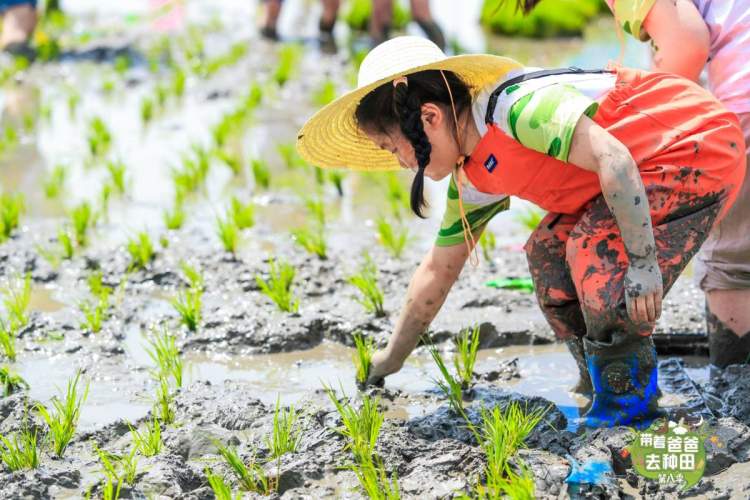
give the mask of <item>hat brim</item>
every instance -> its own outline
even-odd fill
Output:
[[[408,71],[390,75],[371,84],[356,89],[338,98],[321,109],[307,121],[298,134],[297,149],[302,158],[313,165],[322,168],[344,168],[363,171],[378,171],[400,169],[399,162],[393,154],[378,147],[358,128],[355,118],[355,111],[362,98],[373,90],[397,77],[428,70],[440,69],[456,73],[470,88],[474,93],[497,81],[505,74],[523,65],[509,58],[485,54],[472,54],[449,57],[429,64],[413,67]]]

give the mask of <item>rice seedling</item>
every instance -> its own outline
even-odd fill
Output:
[[[260,159],[256,159],[251,161],[251,167],[256,187],[263,189],[268,189],[270,185],[270,170],[266,162]]]
[[[157,365],[157,378],[170,377],[174,380],[175,386],[179,388],[182,387],[183,365],[179,352],[175,344],[175,338],[167,332],[165,328],[162,328],[161,333],[155,333],[153,337],[149,342],[149,346],[146,350],[150,358]]]
[[[539,224],[544,217],[546,212],[536,208],[528,207],[525,212],[519,213],[514,217],[517,222],[527,229],[533,231]]]
[[[25,205],[23,193],[4,193],[0,195],[0,242],[3,242],[10,238],[13,231],[18,227],[21,215],[25,210]]]
[[[91,227],[95,224],[96,218],[89,202],[87,201],[83,201],[72,210],[71,215],[72,226],[74,231],[75,239],[78,246],[85,247],[88,242],[88,233]]]
[[[131,61],[129,55],[119,55],[115,57],[114,64],[114,68],[117,73],[121,76],[131,67]]]
[[[265,495],[270,494],[275,488],[276,480],[269,478],[267,474],[261,465],[257,463],[255,457],[251,458],[249,464],[246,464],[240,457],[234,448],[215,443],[219,453],[231,468],[238,480],[242,489],[246,491],[255,492]]]
[[[330,79],[326,79],[319,88],[314,91],[312,96],[312,100],[315,105],[322,107],[328,104],[333,101],[336,97],[336,87],[334,82]]]
[[[102,156],[108,152],[111,146],[112,140],[112,136],[110,131],[105,122],[100,117],[96,116],[89,121],[87,138],[90,152],[93,157],[97,158]]]
[[[24,327],[29,322],[28,313],[28,309],[31,297],[31,274],[27,272],[24,278],[17,276],[7,281],[6,285],[0,292],[3,297],[3,304],[8,315],[8,319],[10,326],[13,330],[18,330]]]
[[[101,494],[103,500],[118,500],[123,481],[123,479],[118,473],[116,469],[115,461],[117,457],[110,453],[100,449],[94,443],[94,449],[98,456],[103,468],[104,478],[102,482],[102,489]]]
[[[294,44],[287,44],[282,46],[278,53],[278,64],[272,76],[273,80],[280,86],[284,86],[291,78],[297,67],[301,54],[301,46]]]
[[[217,216],[216,221],[216,232],[222,244],[225,251],[235,255],[238,246],[240,237],[239,230],[231,213],[228,213],[224,219]]]
[[[173,168],[171,172],[172,178],[176,193],[192,193],[197,191],[203,185],[208,174],[210,163],[200,161],[200,159],[195,159],[188,156],[183,156],[182,160],[182,164],[180,168]]]
[[[155,94],[154,100],[157,108],[161,110],[165,107],[168,97],[169,91],[167,87],[161,84],[156,85],[154,90]]]
[[[343,171],[335,170],[330,170],[328,173],[328,177],[331,182],[334,186],[339,196],[343,196],[343,182],[345,175]]]
[[[90,386],[89,382],[79,395],[78,386],[81,373],[79,370],[73,379],[69,381],[64,400],[54,397],[52,403],[54,409],[51,413],[45,406],[40,404],[36,407],[38,412],[48,426],[48,438],[56,455],[61,458],[74,435],[79,421],[81,408],[87,397]]]
[[[364,263],[360,267],[358,273],[348,277],[347,281],[358,289],[362,296],[355,299],[370,313],[374,313],[378,317],[386,316],[383,304],[384,299],[384,295],[377,282],[378,272],[376,265],[368,253],[364,253]]]
[[[0,384],[3,388],[3,396],[7,397],[16,392],[23,389],[29,389],[30,387],[28,383],[18,374],[14,372],[8,367],[0,367]]]
[[[204,285],[205,281],[203,276],[200,270],[192,266],[184,261],[180,261],[180,267],[191,289],[202,291],[204,290]]]
[[[61,248],[61,257],[64,259],[71,259],[74,255],[74,247],[73,240],[70,234],[66,228],[61,228],[58,230],[57,239],[59,244]]]
[[[128,454],[119,455],[118,461],[122,470],[122,478],[127,485],[134,485],[138,474],[138,450],[134,445]]]
[[[171,90],[174,96],[180,99],[184,94],[185,87],[186,81],[186,75],[184,71],[180,68],[176,68],[172,74],[171,85]]]
[[[102,82],[102,85],[101,90],[104,95],[109,97],[112,93],[113,94],[115,89],[116,83],[113,79],[107,79]]]
[[[479,240],[479,244],[481,248],[483,256],[487,261],[492,261],[492,254],[496,248],[496,238],[494,233],[488,229],[485,229],[481,236]]]
[[[151,122],[154,116],[154,105],[153,100],[147,96],[142,99],[140,109],[141,119],[144,125],[145,125]]]
[[[179,291],[177,297],[173,298],[171,302],[172,306],[179,313],[181,322],[192,332],[195,332],[201,320],[202,296],[202,289],[191,288]]]
[[[242,203],[235,195],[231,199],[230,212],[233,220],[238,229],[247,229],[253,226],[255,222],[254,217],[254,207],[252,202]]]
[[[315,255],[324,260],[327,259],[327,244],[324,226],[317,224],[312,228],[306,227],[293,230],[291,232],[294,241],[308,252]]]
[[[448,399],[449,407],[455,414],[466,418],[463,404],[462,385],[460,381],[449,372],[441,355],[434,343],[428,342],[428,349],[442,376],[443,380],[435,380],[435,382]]]
[[[106,168],[110,175],[110,181],[120,195],[125,195],[127,186],[126,183],[126,165],[121,161],[109,160],[106,165]]]
[[[105,221],[109,221],[109,205],[114,188],[110,182],[105,182],[101,187],[99,195],[99,208],[98,212],[97,217],[101,217]]]
[[[147,457],[154,456],[161,452],[163,445],[161,434],[161,424],[157,416],[154,414],[150,424],[146,423],[146,428],[141,432],[129,424],[133,446],[143,455]]]
[[[126,248],[130,256],[131,261],[130,266],[134,269],[145,269],[148,264],[154,259],[155,253],[153,244],[148,234],[144,232],[140,232],[137,236],[128,240]]]
[[[71,119],[75,117],[81,98],[80,94],[75,90],[71,89],[71,93],[67,96],[67,105],[69,116]]]
[[[216,153],[217,158],[230,168],[234,176],[238,176],[242,174],[243,167],[242,158],[237,154],[231,154],[223,150],[218,150]]]
[[[98,333],[101,329],[104,321],[108,318],[109,300],[111,290],[107,287],[103,287],[99,293],[95,295],[95,301],[84,300],[79,305],[79,309],[84,316],[84,320],[81,325],[81,327],[94,333]]]
[[[385,177],[386,187],[386,196],[394,216],[400,219],[402,216],[402,212],[409,209],[410,195],[397,174],[389,171]]]
[[[360,333],[353,334],[356,351],[353,356],[353,360],[355,367],[355,375],[357,383],[363,386],[369,377],[372,362],[372,358],[375,348],[374,340],[370,337],[366,338]]]
[[[362,393],[362,406],[357,410],[348,400],[344,403],[340,402],[332,388],[323,384],[324,390],[336,408],[343,425],[336,431],[348,441],[346,448],[351,450],[357,462],[370,458],[375,453],[375,447],[384,418],[382,413],[378,408],[379,398],[373,399]]]
[[[291,264],[274,259],[269,260],[269,281],[263,279],[258,275],[255,276],[256,281],[262,292],[272,300],[278,307],[281,311],[290,312],[297,312],[299,308],[299,300],[294,297],[291,289],[296,270]]]
[[[453,359],[455,369],[463,389],[468,389],[471,385],[474,373],[473,372],[479,345],[479,327],[477,326],[471,329],[463,329],[455,340],[457,351]]]
[[[408,242],[408,231],[405,227],[398,231],[394,227],[385,217],[381,216],[376,220],[377,232],[380,243],[396,258],[399,258],[402,254],[405,247]]]
[[[20,470],[37,468],[39,465],[39,444],[36,430],[32,432],[26,425],[20,432],[14,433],[8,436],[0,435],[0,459],[11,472]]]
[[[363,459],[357,463],[347,467],[355,473],[367,497],[371,499],[384,500],[401,500],[400,491],[396,472],[394,471],[389,480],[384,466],[379,457],[372,456]]]
[[[54,199],[60,196],[64,189],[65,182],[67,178],[68,172],[67,167],[63,164],[57,164],[47,175],[44,180],[43,185],[45,196],[49,199]]]
[[[162,212],[163,221],[168,230],[179,230],[183,225],[186,217],[186,213],[184,209],[183,204],[179,196],[178,196],[173,205],[172,210],[166,209]]]
[[[266,438],[266,443],[272,458],[276,459],[289,452],[295,452],[301,441],[302,436],[301,429],[297,424],[298,415],[293,405],[283,411],[280,407],[280,400],[277,396],[277,401],[275,406],[272,435]]]
[[[308,166],[306,162],[300,157],[293,143],[277,144],[277,151],[282,158],[286,166],[290,169],[304,168]]]
[[[16,361],[16,342],[17,332],[9,323],[0,319],[0,344],[6,357],[11,361]]]
[[[324,226],[326,222],[325,215],[325,207],[323,201],[319,199],[307,198],[304,203],[309,213],[312,217],[313,221],[321,226]]]
[[[242,496],[241,492],[237,492],[233,497],[231,487],[227,485],[223,477],[214,473],[210,467],[206,467],[204,471],[208,482],[215,496],[216,500],[241,500]]]
[[[173,406],[173,396],[171,392],[168,380],[165,375],[160,373],[158,378],[158,382],[156,396],[154,404],[154,413],[159,413],[159,420],[165,424],[169,424],[174,422],[175,416]]]

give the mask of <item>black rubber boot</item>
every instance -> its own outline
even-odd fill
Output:
[[[446,42],[443,32],[439,25],[432,20],[427,21],[423,20],[415,20],[419,26],[425,33],[430,40],[438,46],[441,50],[445,50]]]
[[[584,424],[589,427],[610,427],[618,425],[634,425],[640,428],[647,426],[656,418],[662,417],[666,414],[658,407],[658,379],[657,356],[651,337],[616,333],[611,342],[594,341],[587,338],[583,339],[586,360],[594,391],[592,405],[583,418]]]
[[[27,42],[13,42],[4,47],[3,51],[15,57],[24,57],[27,61],[32,62],[36,59],[37,53],[35,49]]]
[[[575,386],[570,389],[571,391],[588,397],[592,396],[593,389],[592,388],[591,379],[585,359],[583,343],[583,338],[576,337],[564,341],[567,347],[577,364],[579,372],[579,379]]]
[[[331,24],[326,24],[322,18],[319,22],[319,38],[321,51],[327,54],[335,54],[337,51],[337,46],[333,34],[333,30],[335,26],[335,22]]]
[[[750,332],[746,332],[744,336],[740,336],[717,317],[706,306],[706,320],[709,339],[709,358],[711,365],[722,369],[732,364],[742,364],[747,363],[750,356]]]
[[[270,41],[279,41],[279,37],[276,27],[264,26],[260,32],[262,37]]]

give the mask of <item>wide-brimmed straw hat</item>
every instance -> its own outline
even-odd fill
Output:
[[[399,162],[393,154],[378,147],[356,126],[355,111],[362,98],[378,87],[397,78],[422,71],[439,69],[454,72],[475,92],[496,81],[511,70],[521,67],[520,63],[508,58],[485,54],[462,55],[447,57],[439,47],[430,41],[419,37],[405,36],[392,39],[377,46],[363,60],[358,76],[358,87],[328,104],[309,119],[298,134],[297,148],[301,156],[310,163],[321,168],[345,168],[370,171],[399,169]]]

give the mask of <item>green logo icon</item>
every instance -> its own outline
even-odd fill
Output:
[[[641,431],[635,431],[635,439],[626,447],[632,458],[633,466],[639,474],[647,478],[658,480],[660,484],[673,484],[681,487],[686,490],[696,484],[703,475],[706,463],[706,455],[704,442],[708,435],[705,424],[698,427],[692,427],[682,421],[677,423],[660,419],[653,423],[648,429]]]

